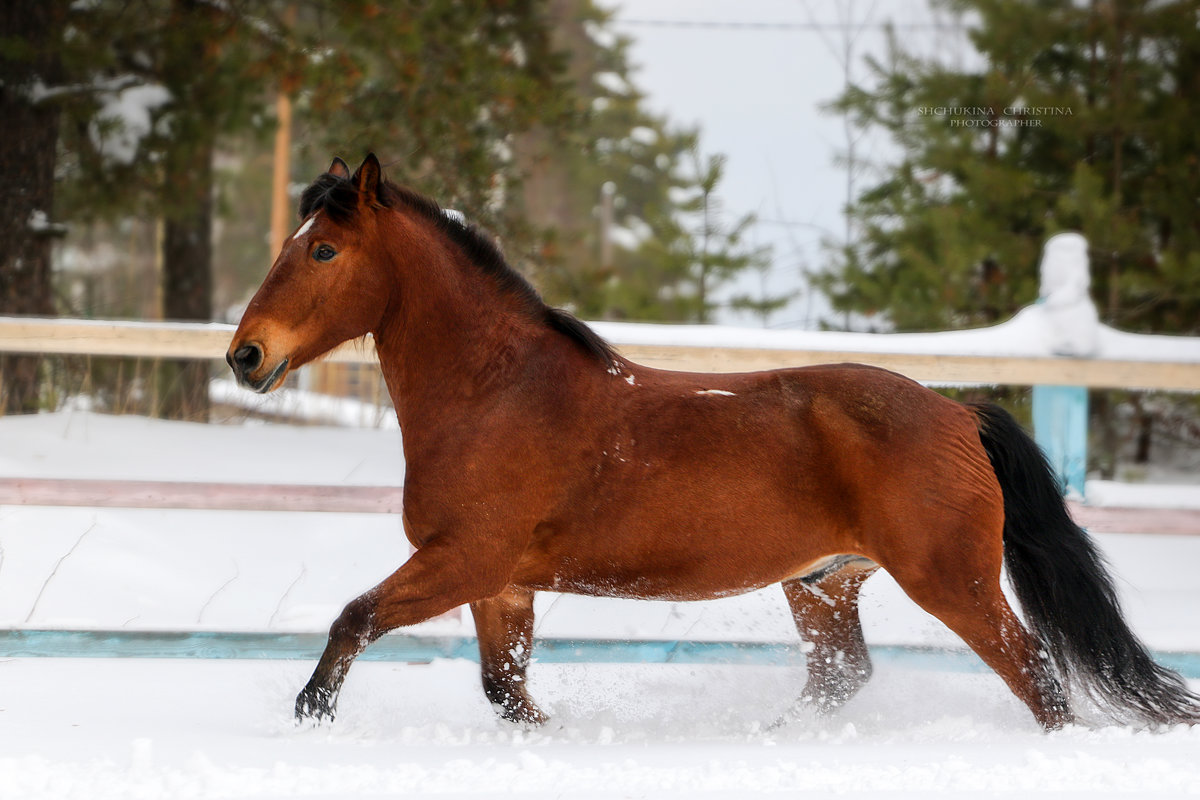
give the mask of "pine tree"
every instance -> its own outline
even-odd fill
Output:
[[[678,321],[712,322],[715,313],[722,305],[717,292],[748,268],[763,269],[769,264],[769,249],[746,246],[745,236],[756,220],[750,213],[729,224],[724,220],[723,205],[717,191],[724,171],[725,157],[719,156],[702,157],[695,146],[689,153],[691,187],[687,194],[675,193],[678,204],[673,216],[674,224],[661,226],[665,236],[644,242],[642,249],[665,267],[657,297],[667,311],[666,319]],[[747,294],[730,299],[730,305],[765,315],[785,304],[789,297],[756,300]]]
[[[599,10],[588,0],[563,0],[557,4],[556,30],[571,59],[567,70],[573,80],[579,109],[577,124],[560,137],[539,139],[524,156],[536,178],[523,200],[531,218],[549,230],[534,265],[535,277],[553,302],[564,304],[586,318],[686,321],[708,321],[716,307],[712,291],[743,270],[761,267],[768,257],[766,251],[745,247],[744,238],[754,219],[747,217],[726,228],[718,212],[722,158],[702,166],[698,154],[699,131],[674,126],[664,117],[651,113],[633,78],[629,56],[630,40],[611,30],[611,13]],[[773,297],[763,301],[737,296],[731,304],[768,313],[783,304]]]
[[[261,125],[257,112],[266,79],[296,57],[284,37],[274,4],[243,2],[210,3],[203,0],[139,0],[120,2],[75,3],[62,48],[71,67],[67,80],[87,88],[63,106],[70,124],[65,127],[63,172],[70,178],[64,206],[76,220],[113,219],[125,214],[153,214],[161,220],[161,314],[168,319],[202,321],[212,320],[214,160],[222,137]],[[175,361],[163,363],[155,378],[156,413],[179,418],[206,419],[208,409],[208,384],[212,366],[205,362]]]
[[[70,6],[76,17],[62,48],[78,54],[76,80],[94,88],[65,109],[72,122],[64,141],[71,186],[68,199],[78,218],[145,212],[162,215],[163,315],[176,319],[212,319],[214,158],[224,143],[271,130],[266,101],[280,88],[296,92],[309,163],[327,165],[332,152],[355,158],[372,149],[391,159],[390,174],[452,203],[462,205],[499,233],[521,234],[503,199],[515,179],[507,138],[538,120],[552,119],[560,102],[559,59],[549,48],[541,1],[468,5],[455,2],[284,1],[102,0]],[[210,364],[168,364],[161,379],[164,411],[173,416],[204,417]],[[136,105],[138,117],[106,110]],[[295,25],[287,22],[289,8],[297,9]]]
[[[523,176],[513,146],[522,133],[538,126],[552,130],[570,123],[570,95],[563,76],[565,58],[551,42],[551,24],[544,0],[520,0],[503,3],[463,3],[452,0],[421,0],[330,2],[321,2],[319,13],[301,14],[296,33],[318,57],[310,59],[296,84],[296,112],[302,181],[312,178],[311,169],[327,167],[331,155],[339,154],[355,164],[371,150],[383,158],[390,177],[433,197],[446,206],[456,208],[519,251],[531,236],[514,203]]]
[[[862,126],[886,132],[900,149],[900,159],[852,204],[862,235],[837,256],[822,284],[838,310],[883,316],[897,330],[925,330],[993,323],[1037,297],[1037,259],[1044,239],[1063,229],[1080,230],[1091,242],[1094,292],[1105,321],[1127,329],[1193,333],[1200,329],[1200,273],[1196,270],[1198,226],[1192,208],[1200,186],[1195,154],[1200,148],[1200,132],[1189,121],[1197,116],[1200,47],[1195,2],[1112,2],[945,0],[939,4],[978,22],[969,35],[984,61],[982,69],[961,71],[906,52],[893,31],[885,58],[869,60],[875,84],[850,88],[833,106]]]
[[[893,31],[885,57],[870,61],[874,84],[849,88],[832,106],[859,125],[887,133],[901,154],[851,206],[862,236],[836,255],[822,284],[837,309],[882,318],[880,326],[901,330],[934,330],[998,322],[1038,297],[1037,263],[1044,240],[1057,231],[1078,230],[1089,240],[1093,296],[1104,322],[1134,332],[1200,333],[1200,226],[1194,207],[1200,194],[1200,127],[1200,33],[1195,0],[1094,0],[1085,4],[1064,0],[943,0],[938,4],[971,20],[970,39],[983,61],[978,69],[959,70],[906,51]],[[1115,408],[1124,395],[1098,391],[1092,401],[1100,437],[1097,460],[1105,476],[1111,476],[1118,444]],[[1136,397],[1134,415],[1143,429],[1137,438],[1148,442],[1151,417]]]

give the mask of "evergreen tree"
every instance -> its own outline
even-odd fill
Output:
[[[565,0],[557,4],[556,29],[571,57],[568,72],[574,79],[580,122],[561,137],[534,142],[526,156],[534,176],[524,202],[530,217],[549,230],[536,266],[536,278],[553,302],[564,304],[585,318],[681,321],[708,321],[717,305],[712,292],[739,272],[766,264],[767,252],[745,246],[744,237],[754,219],[747,217],[726,228],[720,218],[718,190],[723,162],[719,157],[702,166],[698,154],[698,131],[673,127],[666,118],[651,113],[634,81],[629,56],[630,40],[611,31],[611,13],[597,9],[589,0]],[[768,313],[783,304],[773,297],[761,302],[738,296],[732,304]]]
[[[466,209],[491,228],[520,237],[504,199],[515,176],[507,138],[537,120],[554,119],[560,100],[559,59],[547,46],[546,24],[539,0],[503,3],[333,1],[275,2],[179,0],[102,0],[70,6],[74,17],[62,48],[91,55],[79,61],[75,81],[93,87],[65,109],[73,121],[64,140],[71,186],[67,201],[79,217],[151,211],[162,217],[163,313],[172,319],[212,319],[214,159],[221,145],[249,132],[268,132],[273,121],[263,110],[278,88],[296,92],[310,163],[327,165],[330,153],[373,150],[399,155],[391,174]],[[167,414],[204,417],[210,364],[169,364],[161,384]],[[285,22],[295,8],[295,25]]]
[[[756,265],[763,258],[741,243],[749,219],[723,229],[714,214],[689,220],[685,205],[696,198],[715,209],[719,168],[707,190],[690,159],[697,135],[648,112],[629,76],[628,41],[608,31],[608,16],[586,0],[526,0],[499,2],[328,0],[98,0],[56,5],[65,17],[56,37],[63,70],[48,94],[64,120],[58,158],[61,215],[79,223],[159,218],[162,314],[175,320],[213,318],[213,227],[219,215],[234,216],[224,230],[259,239],[246,249],[226,241],[224,253],[258,253],[251,275],[225,277],[224,297],[240,296],[239,284],[256,285],[270,256],[243,209],[267,205],[249,197],[260,189],[245,173],[263,170],[262,150],[275,122],[270,111],[276,91],[289,93],[296,109],[292,181],[304,184],[337,153],[353,160],[373,149],[388,161],[389,174],[467,215],[499,236],[510,258],[533,277],[554,302],[569,305],[583,316],[689,320],[705,318],[712,310],[711,289],[736,270]],[[211,364],[170,364],[148,395],[162,399],[157,413],[203,418]],[[612,186],[610,223],[600,232],[603,186]]]
[[[1063,230],[1078,230],[1089,240],[1093,295],[1105,323],[1136,332],[1200,333],[1200,220],[1194,209],[1200,193],[1200,129],[1193,123],[1200,112],[1200,32],[1197,0],[1092,0],[1086,4],[1067,0],[941,0],[937,4],[971,20],[970,39],[983,61],[979,68],[962,70],[907,52],[892,31],[886,56],[869,61],[874,84],[849,88],[832,107],[859,125],[887,133],[901,155],[850,207],[862,235],[839,253],[821,283],[837,309],[882,318],[882,326],[902,330],[934,330],[998,322],[1036,299],[1038,259],[1046,238]],[[1119,445],[1116,406],[1126,395],[1098,391],[1092,398],[1099,435],[1093,461],[1111,478]],[[1148,442],[1152,416],[1135,396],[1138,441]],[[1139,445],[1138,458],[1147,458],[1147,447]]]
[[[670,222],[659,226],[663,235],[645,242],[640,250],[661,267],[660,284],[656,298],[666,311],[664,318],[678,321],[713,322],[714,312],[722,305],[717,296],[718,290],[749,268],[764,269],[769,263],[769,249],[747,247],[744,237],[755,221],[754,215],[746,214],[731,224],[724,222],[723,205],[717,193],[726,158],[716,155],[703,160],[695,146],[689,152],[691,188],[675,194],[678,203]],[[739,295],[729,302],[735,307],[756,311],[765,315],[787,303],[787,297],[756,300],[748,295]]]
[[[1200,133],[1192,121],[1200,110],[1200,41],[1195,0],[1075,3],[1070,0],[942,0],[939,4],[977,21],[969,36],[985,62],[980,69],[961,71],[905,51],[893,31],[885,58],[869,60],[875,84],[849,88],[833,107],[859,124],[886,132],[900,149],[900,158],[851,206],[862,236],[839,254],[822,284],[837,309],[882,317],[898,330],[925,330],[993,323],[1036,298],[1038,254],[1046,237],[1064,229],[1080,230],[1091,242],[1094,290],[1104,321],[1127,329],[1195,333],[1200,327],[1200,233],[1193,202],[1200,193]]]
[[[214,162],[221,137],[262,124],[259,108],[267,80],[298,57],[284,36],[274,4],[230,1],[217,4],[198,0],[102,0],[74,5],[63,50],[73,53],[73,74],[67,78],[92,89],[78,94],[64,110],[71,122],[64,135],[64,173],[71,179],[65,203],[76,219],[107,218],[130,213],[152,213],[161,220],[161,313],[167,319],[205,321],[212,320]],[[163,364],[156,377],[157,412],[177,418],[207,418],[210,363],[179,360]]]
[[[638,252],[645,240],[661,237],[672,222],[672,190],[681,185],[677,166],[696,138],[695,131],[674,129],[665,119],[646,110],[644,97],[632,80],[628,53],[631,41],[610,30],[611,13],[600,10],[589,0],[559,0],[552,4],[558,46],[571,55],[567,64],[574,104],[572,125],[554,132],[540,131],[518,142],[518,153],[529,177],[519,200],[524,214],[543,232],[539,248],[528,260],[534,278],[552,303],[565,305],[584,318],[660,318],[654,297],[662,271]]]
[[[416,0],[332,2],[325,0],[301,14],[296,33],[312,54],[295,85],[300,148],[298,179],[306,181],[337,152],[355,163],[371,150],[384,157],[389,176],[458,209],[518,250],[524,249],[531,234],[512,199],[520,192],[521,170],[513,148],[520,134],[535,127],[556,130],[571,122],[571,97],[564,77],[565,57],[551,42],[552,25],[545,0],[517,0],[510,2],[469,2]]]

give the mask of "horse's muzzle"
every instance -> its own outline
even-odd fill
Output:
[[[285,358],[268,373],[256,379],[251,376],[257,370],[261,368],[264,360],[264,352],[259,344],[249,343],[227,352],[226,359],[240,385],[260,393],[266,393],[272,390],[286,372],[289,365],[289,359]]]

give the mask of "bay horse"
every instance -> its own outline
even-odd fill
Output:
[[[649,369],[626,360],[576,317],[546,305],[486,234],[413,191],[386,181],[373,153],[354,172],[339,158],[302,193],[299,224],[241,318],[226,357],[241,385],[263,394],[281,385],[287,374],[347,341],[371,334],[400,424],[406,464],[402,527],[416,551],[393,575],[348,604],[330,628],[327,646],[295,705],[296,718],[331,719],[350,664],[382,634],[469,604],[477,632],[484,694],[504,719],[531,725],[547,719],[527,691],[535,591],[674,600],[714,599],[780,583],[808,653],[807,680],[797,704],[828,712],[841,706],[867,682],[872,670],[857,607],[861,585],[879,567],[889,572],[910,598],[953,630],[993,669],[1047,730],[1074,720],[1067,692],[1074,686],[1117,723],[1200,723],[1200,700],[1176,674],[1156,664],[1122,618],[1114,587],[1095,546],[1070,517],[1044,456],[1011,416],[995,405],[962,405],[897,374],[864,365],[840,364],[741,374],[702,374]],[[1021,623],[1001,592],[1001,564],[1005,565],[1030,628]]]

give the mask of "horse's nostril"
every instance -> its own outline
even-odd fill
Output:
[[[263,350],[257,345],[251,344],[241,346],[233,353],[231,365],[235,371],[243,375],[250,373],[259,367],[263,360]]]

